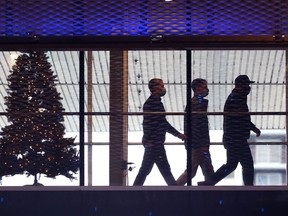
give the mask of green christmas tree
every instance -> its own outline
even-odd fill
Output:
[[[62,99],[56,88],[56,77],[51,69],[46,52],[41,52],[31,51],[18,56],[10,74],[8,77],[8,87],[7,92],[8,96],[5,97],[5,102],[8,120],[11,124],[4,127],[0,135],[0,177],[8,175],[23,174],[35,176],[35,183],[37,183],[37,174],[43,174],[49,177],[53,178],[59,175],[63,175],[70,179],[74,179],[73,174],[77,172],[79,168],[79,159],[78,152],[74,143],[74,138],[64,138],[65,132],[63,113],[64,109],[61,102]]]

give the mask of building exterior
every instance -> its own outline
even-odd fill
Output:
[[[264,198],[250,208],[261,212],[262,204],[270,210],[274,208],[267,204],[271,193],[276,197],[270,202],[281,207],[287,195],[280,196],[274,186],[287,186],[287,178],[287,42],[288,22],[286,14],[288,3],[284,1],[273,0],[264,2],[227,0],[213,1],[176,0],[171,1],[157,0],[124,0],[120,3],[113,1],[70,0],[26,1],[15,0],[0,2],[0,124],[1,128],[8,124],[4,101],[7,85],[7,78],[17,56],[24,50],[44,50],[48,52],[50,62],[58,78],[57,87],[63,98],[63,105],[65,109],[65,126],[68,136],[76,136],[81,160],[78,179],[72,182],[62,177],[54,179],[43,179],[46,186],[106,186],[110,187],[131,185],[140,166],[143,150],[141,143],[142,125],[142,106],[149,93],[147,85],[150,78],[161,77],[167,87],[167,95],[162,99],[167,112],[167,118],[178,130],[183,131],[184,106],[189,98],[189,86],[192,79],[200,77],[207,79],[210,90],[208,115],[212,145],[211,152],[215,169],[225,162],[225,152],[221,141],[223,106],[226,98],[234,85],[234,79],[240,74],[246,74],[255,81],[248,102],[253,122],[263,131],[260,138],[251,137],[250,142],[255,165],[255,185],[272,187],[268,194],[262,194]],[[167,153],[173,174],[177,177],[186,167],[186,152],[182,142],[167,136]],[[218,185],[242,186],[241,169],[237,170]],[[2,178],[2,186],[18,186],[24,181],[31,181],[25,176],[11,176]],[[146,185],[165,186],[158,171],[154,169]],[[191,184],[195,185],[203,177],[199,172]],[[216,192],[215,200],[221,201]],[[152,213],[145,209],[145,215]],[[238,194],[233,187],[233,194]],[[8,210],[5,206],[1,210]]]

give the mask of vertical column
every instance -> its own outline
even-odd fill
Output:
[[[80,186],[84,186],[84,145],[85,141],[84,130],[84,119],[85,115],[84,104],[84,91],[85,87],[84,86],[85,82],[84,75],[85,70],[84,67],[84,51],[80,51],[79,54],[79,114],[79,131],[80,159],[80,178],[79,176],[80,182]]]
[[[192,63],[192,57],[191,50],[187,50],[186,53],[186,74],[187,80],[186,97],[186,104],[187,104],[186,108],[186,112],[184,117],[187,123],[187,128],[188,130],[184,132],[187,136],[187,185],[190,186],[191,186],[191,175],[192,175],[191,171],[192,163],[191,165],[192,159],[192,155],[191,136],[191,89],[192,75],[191,71]]]
[[[88,143],[87,150],[88,148],[87,156],[88,162],[87,166],[88,168],[87,172],[88,176],[88,186],[92,186],[92,166],[93,168],[92,161],[92,148],[93,150],[92,141],[93,143],[92,136],[92,115],[90,114],[88,114],[87,119],[87,130],[88,134],[87,135]],[[93,90],[92,81],[92,51],[88,51],[87,54],[87,109],[88,113],[93,111],[92,108],[92,94]]]
[[[127,128],[127,115],[122,113],[127,113],[128,93],[128,81],[127,77],[128,71],[128,64],[127,51],[119,50],[111,50],[110,53],[110,114],[110,139],[109,152],[110,164],[109,170],[110,176],[109,185],[114,186],[118,185],[122,186],[126,185],[125,170],[122,170],[121,165],[122,163],[127,161],[127,139],[128,135]]]
[[[286,77],[285,75],[286,79],[286,84],[285,82],[286,90],[286,109],[285,107],[286,115],[286,140],[285,140],[287,144],[288,125],[288,116],[287,112],[288,104],[288,50],[286,50],[285,53],[286,58],[285,63],[286,68],[285,69]],[[288,147],[286,143],[286,185],[288,185]]]

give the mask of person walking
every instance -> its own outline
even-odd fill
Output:
[[[207,115],[206,115],[208,107],[208,100],[204,98],[209,95],[209,90],[205,79],[198,78],[193,80],[191,86],[194,93],[191,102],[191,112],[203,112],[203,114],[195,114],[191,113],[191,142],[192,152],[191,159],[192,157],[191,168],[191,178],[195,177],[198,167],[200,166],[205,179],[207,182],[214,172],[209,149],[210,147],[209,124]],[[179,177],[177,180],[177,185],[185,185],[187,182],[187,170],[185,170]],[[184,130],[186,135],[187,135],[189,128],[187,128],[187,120],[185,117],[184,122]],[[187,106],[185,110],[187,113]]]
[[[240,161],[242,168],[242,173],[244,185],[254,185],[254,164],[253,159],[249,145],[247,140],[250,136],[250,131],[253,131],[258,136],[260,136],[261,132],[251,121],[251,120],[247,103],[247,96],[250,92],[251,89],[250,84],[254,83],[254,81],[251,81],[247,75],[239,75],[235,80],[235,87],[230,94],[227,99],[225,103],[224,108],[223,136],[223,143],[226,150],[227,158],[227,162],[216,171],[209,180],[202,182],[198,182],[198,185],[214,185],[224,178],[228,175],[235,170]]]
[[[143,125],[143,132],[142,143],[145,149],[142,164],[137,175],[133,184],[135,186],[142,186],[153,167],[154,163],[156,164],[164,179],[168,185],[176,185],[176,182],[171,172],[171,169],[169,164],[164,146],[166,132],[170,133],[175,136],[183,140],[184,140],[186,136],[178,131],[167,121],[164,113],[165,111],[161,98],[166,94],[166,90],[164,86],[163,80],[158,78],[154,78],[149,81],[148,86],[151,94],[144,104],[143,109],[144,112],[161,112],[161,114],[144,114]]]

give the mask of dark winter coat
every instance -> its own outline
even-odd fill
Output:
[[[147,145],[161,145],[165,142],[166,132],[170,133],[175,136],[178,136],[180,133],[172,126],[170,124],[166,119],[166,118],[165,114],[151,115],[147,114],[147,115],[144,114],[143,124],[143,128],[144,134],[142,140],[144,146]],[[165,110],[162,102],[161,101],[161,97],[158,95],[151,95],[146,101],[144,104],[143,109],[144,112],[165,112]]]
[[[233,141],[246,140],[250,137],[250,130],[252,130],[256,128],[254,124],[251,121],[250,115],[246,113],[250,112],[249,111],[247,103],[247,95],[242,94],[238,92],[234,89],[227,99],[224,108],[224,112],[233,112],[230,114],[225,114],[224,117],[223,131],[224,130],[223,138],[224,146],[226,142],[232,143]]]
[[[191,135],[191,143],[192,149],[196,149],[200,147],[208,146],[210,145],[209,126],[208,119],[207,115],[204,114],[207,113],[208,104],[208,100],[206,99],[201,99],[203,100],[199,101],[198,100],[194,102],[191,99],[191,111],[194,112],[203,112],[203,114],[192,113],[191,116],[191,127],[190,131]],[[188,134],[189,129],[187,127],[187,118],[186,116],[184,122],[185,134]],[[187,111],[187,106],[185,109],[186,113]]]

